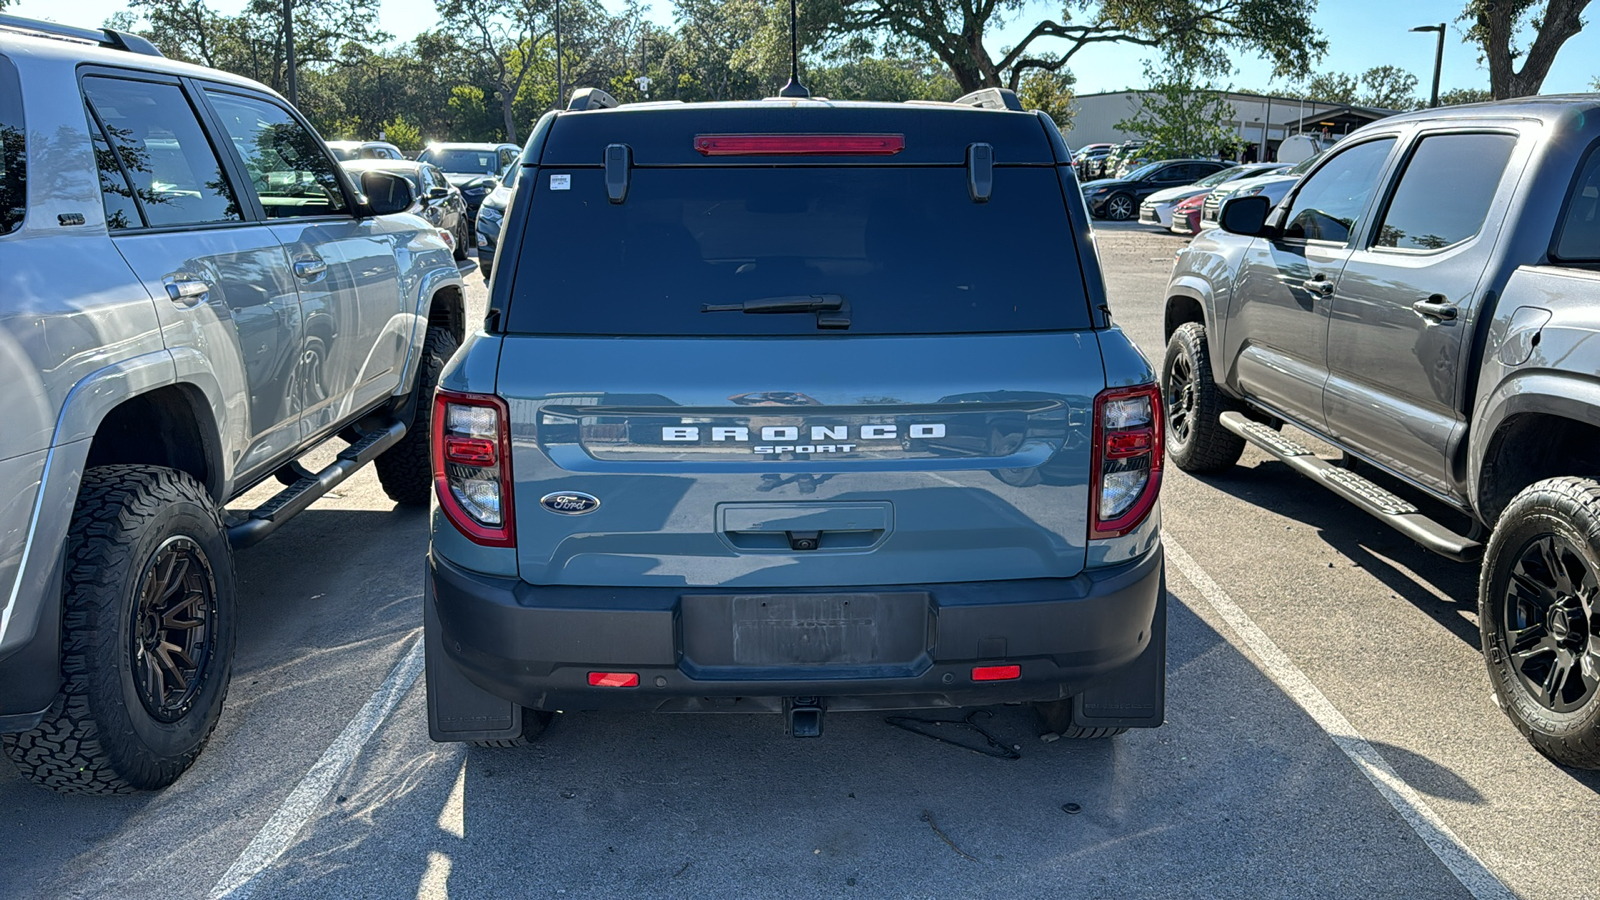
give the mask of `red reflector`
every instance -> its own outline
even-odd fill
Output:
[[[1020,665],[1014,665],[974,667],[970,675],[974,681],[994,681],[1015,679],[1020,677]]]
[[[444,457],[447,462],[463,465],[480,467],[493,466],[496,461],[496,445],[494,440],[479,438],[468,438],[451,435],[446,435],[444,443]]]
[[[791,156],[837,155],[842,156],[890,156],[904,150],[904,136],[899,134],[730,134],[726,135],[698,135],[694,141],[694,148],[704,156],[763,155]]]
[[[1152,432],[1146,428],[1132,431],[1113,432],[1107,435],[1105,448],[1108,456],[1117,457],[1127,456],[1145,452],[1151,448],[1152,442]]]
[[[636,687],[639,683],[639,676],[635,673],[621,673],[589,672],[588,677],[589,686],[608,687]]]

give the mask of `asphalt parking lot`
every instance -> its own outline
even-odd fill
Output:
[[[1168,725],[1107,741],[1041,743],[1025,709],[1004,706],[976,719],[1021,759],[987,757],[890,727],[876,714],[831,714],[821,740],[785,739],[777,716],[564,714],[533,747],[488,751],[429,742],[419,678],[422,571],[427,513],[396,510],[367,470],[261,544],[238,555],[240,625],[237,664],[222,723],[196,766],[167,792],[127,797],[58,796],[27,785],[0,761],[0,892],[12,897],[409,897],[824,896],[985,897],[1051,894],[1073,897],[1600,897],[1593,848],[1600,845],[1600,773],[1559,769],[1535,753],[1495,708],[1477,646],[1476,569],[1436,558],[1251,449],[1231,474],[1200,480],[1169,467],[1163,499],[1170,597]],[[1153,361],[1161,356],[1161,294],[1179,238],[1126,224],[1099,229],[1114,316]],[[481,318],[485,290],[474,273],[468,303]]]

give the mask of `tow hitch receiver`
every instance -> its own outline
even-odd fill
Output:
[[[784,700],[786,732],[796,738],[818,737],[822,734],[823,718],[823,707],[819,697],[797,697]]]

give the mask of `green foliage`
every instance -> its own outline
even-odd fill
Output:
[[[1051,72],[1044,70],[1033,70],[1022,78],[1018,91],[1019,98],[1025,108],[1042,110],[1052,118],[1060,129],[1065,131],[1071,128],[1075,110],[1075,77],[1068,71]]]
[[[1237,129],[1232,125],[1236,112],[1224,94],[1225,89],[1199,82],[1190,69],[1174,66],[1159,70],[1147,65],[1146,75],[1150,83],[1134,116],[1115,124],[1116,129],[1143,137],[1149,142],[1145,152],[1153,158],[1211,157],[1220,152],[1236,152],[1241,144]]]
[[[1397,110],[1408,110],[1423,107],[1426,102],[1416,96],[1418,81],[1417,77],[1396,66],[1385,65],[1370,68],[1357,77],[1341,72],[1318,73],[1309,78],[1299,95],[1308,100],[1337,104],[1372,107]]]
[[[803,80],[814,95],[839,100],[862,100],[896,102],[911,100],[950,101],[961,95],[959,85],[942,64],[935,61],[894,58],[864,58],[813,68]]]
[[[384,138],[404,151],[420,151],[424,146],[424,138],[421,129],[398,114],[394,119],[388,122],[383,126],[382,131]]]
[[[1489,91],[1481,89],[1452,89],[1441,92],[1439,102],[1441,106],[1447,106],[1490,101],[1493,97]],[[1596,86],[1595,90],[1600,90],[1600,86]]]

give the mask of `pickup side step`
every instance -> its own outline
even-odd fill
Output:
[[[1480,557],[1482,550],[1481,543],[1460,535],[1422,514],[1416,506],[1357,473],[1341,467],[1319,457],[1309,449],[1269,427],[1254,421],[1237,412],[1223,412],[1219,419],[1223,426],[1415,541],[1426,549],[1457,561],[1470,562]]]
[[[296,462],[291,462],[278,471],[277,476],[287,487],[227,529],[230,544],[236,549],[252,546],[265,538],[285,522],[308,507],[355,472],[401,440],[408,430],[404,423],[397,421],[363,434],[358,440],[339,453],[334,462],[319,472],[311,473]]]

